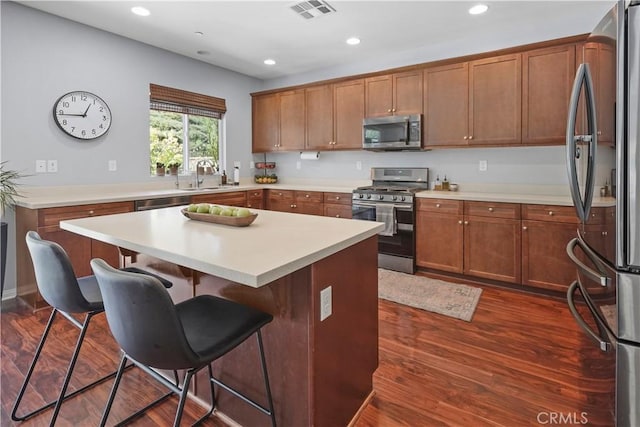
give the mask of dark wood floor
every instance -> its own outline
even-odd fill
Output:
[[[374,377],[375,396],[356,422],[355,426],[504,426],[567,425],[610,426],[610,403],[614,385],[609,374],[612,366],[578,328],[562,300],[484,286],[484,291],[472,322],[466,322],[381,300],[379,305],[380,323],[380,365]],[[33,314],[5,302],[1,316],[1,387],[0,426],[17,425],[9,420],[11,407],[49,313],[47,309]],[[118,349],[107,331],[103,315],[98,317],[89,332],[71,387],[116,368]],[[60,320],[53,345],[47,353],[47,364],[35,386],[40,393],[30,390],[25,401],[27,405],[37,405],[53,397],[59,385],[61,367],[72,350],[77,334],[75,329]],[[111,383],[107,382],[65,403],[58,422],[60,426],[96,426]],[[109,424],[125,417],[140,401],[159,395],[163,390],[134,370],[128,370]],[[132,424],[138,426],[169,426],[173,418],[176,400],[168,400]],[[50,412],[19,424],[27,427],[48,425]],[[188,402],[184,422],[193,421],[203,410],[194,403]],[[204,425],[209,426],[226,425],[220,420],[211,418]]]

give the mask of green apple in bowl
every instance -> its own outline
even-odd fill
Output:
[[[198,206],[197,204],[190,204],[187,209],[188,212],[197,212]]]
[[[196,212],[199,213],[209,213],[210,207],[211,206],[207,203],[202,203],[198,205],[197,208]]]
[[[233,211],[229,208],[223,208],[220,213],[221,216],[233,216]]]
[[[235,216],[238,217],[247,217],[251,215],[251,213],[249,210],[249,209],[244,208],[240,208],[235,211]]]
[[[216,215],[220,215],[222,209],[220,206],[214,205],[210,207],[209,212],[211,214]]]

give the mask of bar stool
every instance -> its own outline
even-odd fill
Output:
[[[270,417],[272,427],[276,424],[261,335],[261,328],[273,320],[271,315],[229,300],[209,295],[197,296],[175,305],[170,296],[157,280],[148,276],[116,270],[101,259],[92,259],[91,264],[102,294],[108,323],[114,337],[121,347],[123,354],[108,402],[103,413],[101,427],[106,424],[126,363],[130,361],[180,396],[173,426],[179,427],[192,376],[204,368],[208,368],[211,398],[211,409],[195,423],[200,423],[212,413],[216,405],[214,384],[220,386]],[[256,333],[268,407],[263,406],[213,377],[211,363],[239,345]],[[157,369],[186,370],[182,386],[175,386],[159,373]]]
[[[55,405],[50,424],[54,425],[64,400],[74,396],[114,376],[116,372],[111,373],[67,395],[66,391],[91,319],[96,315],[104,311],[102,299],[97,281],[94,275],[76,278],[70,261],[67,254],[61,246],[54,242],[44,240],[34,231],[29,231],[26,235],[26,241],[32,260],[38,289],[43,298],[53,309],[15,402],[12,410],[11,417],[13,421],[23,421]],[[17,415],[19,407],[57,314],[60,314],[81,330],[57,399],[49,403],[24,415]],[[173,283],[153,274],[165,287],[171,287]],[[84,322],[80,323],[71,314],[85,314]],[[152,274],[136,268],[128,268],[133,271],[144,274]]]

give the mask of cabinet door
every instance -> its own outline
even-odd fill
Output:
[[[365,79],[365,116],[367,117],[388,116],[393,114],[392,110],[393,106],[393,79],[392,75],[385,75],[383,76],[378,76]]]
[[[576,236],[576,224],[543,221],[522,220],[522,284],[535,287],[557,291],[565,292],[570,284],[576,279],[576,267],[566,254],[566,247],[569,241]]]
[[[301,90],[280,93],[280,137],[278,146],[278,150],[299,150],[304,149],[305,139],[305,92]]]
[[[464,274],[495,280],[519,284],[521,279],[521,241],[520,220],[473,216],[469,216],[464,219]]]
[[[422,70],[393,74],[393,102],[392,109],[394,115],[422,114],[423,110],[423,79]]]
[[[289,212],[293,211],[294,196],[294,192],[290,190],[266,190],[267,196],[267,209],[276,211]]]
[[[521,54],[513,54],[470,62],[469,69],[469,145],[488,145],[515,144],[521,142]]]
[[[522,140],[523,144],[564,144],[566,136],[566,124],[569,104],[576,67],[575,60],[575,45],[569,45],[540,49],[523,53],[523,61]]]
[[[247,207],[257,209],[263,209],[264,205],[263,190],[248,190],[246,195],[247,199]]]
[[[326,150],[332,148],[334,137],[333,110],[333,87],[329,85],[313,87],[305,89],[306,121],[306,148],[314,150]]]
[[[458,273],[463,273],[463,241],[464,229],[462,221],[462,216],[418,211],[416,225],[416,265],[423,267]]]
[[[62,230],[57,227],[46,227],[38,229],[38,233],[42,239],[55,242],[62,246],[70,259],[76,278],[93,274],[90,266],[90,262],[92,258],[92,246],[91,239],[77,234]]]
[[[334,149],[362,149],[363,138],[362,133],[364,114],[364,80],[360,79],[334,84]]]
[[[466,145],[468,137],[468,109],[469,101],[468,70],[468,62],[439,67],[424,69],[424,146],[453,146]]]
[[[268,95],[262,95],[254,96],[252,100],[252,152],[266,152],[278,149],[279,139],[280,116],[279,99],[278,94],[270,94]]]

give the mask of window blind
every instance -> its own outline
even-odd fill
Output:
[[[225,99],[182,90],[150,83],[150,109],[162,111],[174,112],[192,115],[202,116],[221,119],[226,111],[226,103]]]

